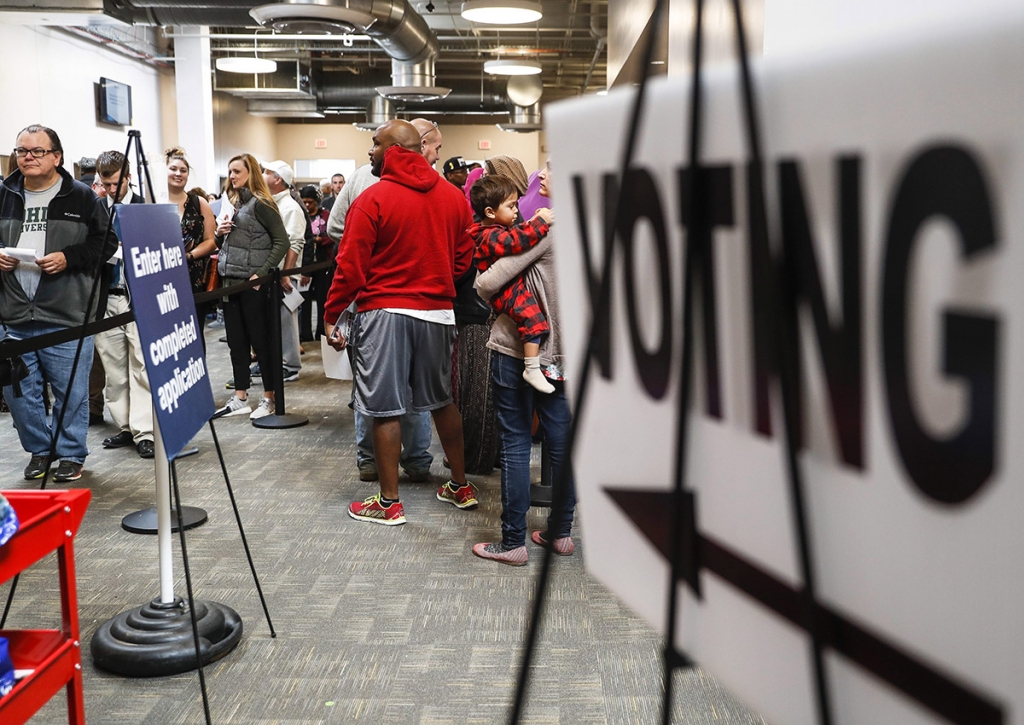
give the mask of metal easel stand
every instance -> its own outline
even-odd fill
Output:
[[[236,612],[225,605],[191,599],[193,606],[174,594],[171,528],[172,523],[169,465],[161,434],[157,424],[154,429],[157,477],[156,488],[160,577],[160,596],[147,604],[124,612],[101,624],[91,640],[91,653],[97,668],[129,677],[165,676],[190,671],[200,666],[196,651],[200,650],[202,666],[216,661],[227,655],[240,641],[242,634],[242,620]],[[193,640],[193,616],[200,644],[197,649]],[[191,590],[187,556],[183,546],[183,559]]]

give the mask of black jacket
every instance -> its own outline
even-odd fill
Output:
[[[0,272],[0,316],[6,324],[21,324],[33,321],[64,326],[76,326],[95,316],[97,299],[91,312],[86,309],[96,271],[116,250],[117,239],[111,235],[104,247],[107,224],[106,210],[92,189],[75,180],[62,168],[57,168],[61,178],[61,188],[48,206],[45,254],[61,251],[66,256],[67,268],[58,274],[42,274],[35,296],[29,300],[13,272]],[[15,170],[0,185],[0,246],[18,246],[25,214],[24,178],[20,170]]]

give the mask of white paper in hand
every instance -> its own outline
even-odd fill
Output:
[[[220,208],[217,217],[218,226],[221,222],[232,221],[235,211],[234,207],[225,191],[220,200]]]
[[[321,336],[321,340],[322,362],[325,375],[328,379],[347,380],[353,380],[353,374],[347,350],[343,351],[338,351],[331,347],[326,336]]]
[[[35,263],[41,256],[38,250],[31,248],[3,247],[1,251],[6,255],[17,259],[21,262],[28,262]]]
[[[291,289],[283,293],[282,303],[292,312],[299,308],[304,300],[296,285],[293,282]]]

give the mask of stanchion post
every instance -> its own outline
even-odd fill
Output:
[[[281,274],[280,269],[276,268],[271,272],[273,289],[271,291],[269,331],[271,336],[271,363],[275,366],[276,380],[274,387],[275,403],[275,410],[274,414],[253,420],[252,425],[257,428],[282,429],[304,426],[310,421],[304,416],[286,413],[283,374],[283,345],[281,319],[282,291],[280,286]]]
[[[164,604],[171,604],[174,600],[173,559],[172,552],[169,462],[158,423],[154,419],[154,431],[156,483],[157,536],[159,556],[160,588],[160,601]]]
[[[275,415],[285,415],[285,405],[283,377],[283,332],[281,324],[281,312],[282,300],[281,275],[279,267],[272,270],[272,277],[270,326],[272,362],[275,366],[274,370],[276,382],[274,386],[275,402]]]

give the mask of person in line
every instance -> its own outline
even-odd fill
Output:
[[[218,269],[223,287],[265,276],[283,259],[289,247],[289,239],[276,204],[265,183],[259,162],[250,154],[240,154],[229,160],[227,197],[233,208],[226,211],[221,209],[215,239],[219,249]],[[249,413],[252,420],[272,414],[274,408],[274,388],[279,368],[271,362],[269,331],[272,311],[270,285],[262,284],[226,298],[224,305],[225,328],[232,366],[235,393],[215,415],[219,417]],[[250,382],[250,349],[255,352],[262,371],[264,395],[256,409],[251,409],[247,393]]]
[[[391,525],[406,522],[399,496],[397,475],[401,445],[400,416],[410,409],[431,412],[443,448],[451,464],[451,479],[438,489],[436,497],[463,510],[478,506],[473,487],[465,480],[462,418],[451,397],[451,355],[455,331],[452,304],[455,278],[462,275],[471,264],[472,242],[466,232],[472,220],[459,192],[441,178],[420,152],[422,135],[411,123],[393,119],[375,130],[370,156],[373,173],[382,180],[362,193],[349,209],[337,258],[337,268],[327,302],[327,320],[335,320],[355,300],[358,310],[352,323],[355,369],[355,408],[373,419],[373,444],[380,481],[380,493],[349,506],[349,515],[356,520]],[[343,349],[348,341],[331,324],[327,331],[333,347]]]
[[[17,167],[0,183],[0,320],[7,326],[7,335],[14,339],[26,339],[80,325],[97,317],[98,299],[89,304],[98,266],[115,252],[116,240],[112,237],[104,244],[107,231],[106,208],[88,186],[76,181],[63,167],[63,147],[55,130],[34,123],[16,134]],[[23,448],[31,457],[23,473],[26,481],[45,477],[51,465],[51,443],[62,409],[66,409],[56,442],[56,455],[59,461],[53,481],[63,483],[79,480],[89,451],[86,440],[88,427],[88,386],[93,350],[93,337],[85,338],[76,370],[74,364],[77,339],[22,355],[29,374],[21,383],[22,397],[16,397],[10,385],[3,390]],[[44,375],[53,393],[52,418],[48,417],[43,398]],[[35,254],[36,262],[22,261],[6,252],[7,247]]]
[[[289,248],[283,261],[279,266],[283,269],[295,269],[302,257],[309,220],[303,205],[292,196],[293,172],[291,166],[279,159],[262,165],[263,178],[276,204],[289,240]],[[294,382],[298,379],[301,368],[301,352],[299,336],[298,307],[291,311],[286,304],[280,304],[282,372],[284,382]],[[291,293],[295,279],[289,276],[282,276],[280,283],[285,293]]]
[[[93,345],[93,359],[89,381],[89,426],[103,425],[105,421],[104,416],[104,391],[106,380],[99,354]],[[100,180],[95,177],[95,159],[92,159],[92,171],[89,184],[95,194],[102,200],[107,196]]]
[[[523,164],[518,158],[504,155],[498,155],[485,160],[486,176],[502,176],[512,181],[520,198],[527,193],[529,186],[528,174]]]
[[[324,306],[333,271],[328,267],[310,276],[302,276],[300,280],[301,286],[309,286],[303,294],[304,301],[299,313],[300,342],[317,340],[325,334],[324,321]],[[305,245],[303,253],[302,266],[333,259],[335,251],[334,243],[326,232],[330,212],[320,207],[320,191],[311,184],[302,188],[299,193],[311,222],[313,243]],[[312,322],[314,302],[316,306],[316,317],[315,336]]]
[[[184,150],[179,147],[174,147],[166,151],[168,201],[177,205],[190,280],[193,294],[205,292],[215,269],[211,257],[218,251],[215,240],[216,220],[205,194],[185,190],[190,177],[190,165]],[[214,302],[206,302],[196,306],[196,314],[200,330],[200,336],[205,351],[204,329],[207,317],[213,308]]]
[[[79,180],[84,184],[91,187],[96,179],[96,158],[90,157],[81,157],[78,163],[78,166],[80,175]]]
[[[428,165],[433,169],[440,158],[440,151],[442,147],[443,139],[441,132],[437,123],[423,118],[416,118],[410,122],[420,134],[420,153],[426,160]]]
[[[465,186],[467,178],[469,166],[463,157],[459,156],[454,156],[445,161],[442,167],[442,172],[446,180],[453,184],[461,191]]]
[[[551,394],[539,394],[523,380],[523,347],[515,323],[506,315],[499,316],[493,325],[488,345],[494,352],[491,362],[493,392],[502,444],[501,478],[502,506],[501,541],[476,543],[471,550],[479,557],[517,566],[526,564],[528,557],[525,541],[527,531],[526,518],[530,505],[530,456],[532,440],[531,429],[535,410],[539,417],[555,480],[559,480],[563,467],[572,465],[566,456],[571,418],[565,387],[552,240],[550,236],[525,254],[502,258],[478,276],[477,285],[481,297],[488,299],[522,274],[547,317],[551,330],[541,347],[542,370],[555,389]],[[570,474],[564,502],[549,512],[548,530],[553,532],[552,540],[546,539],[546,532],[535,530],[530,539],[538,546],[552,546],[556,554],[570,556],[575,549],[571,533],[576,496],[573,479]],[[546,166],[541,175],[541,195],[550,199],[550,166]]]
[[[426,482],[430,480],[433,457],[429,450],[432,438],[430,415],[425,411],[408,410],[399,418],[401,433],[401,444],[400,465],[411,482]],[[357,168],[342,190],[328,220],[327,234],[335,240],[341,240],[345,227],[345,219],[352,202],[380,178],[373,173],[372,163]],[[379,477],[373,445],[373,426],[371,418],[362,414],[353,404],[354,420],[356,436],[356,461],[360,481],[367,482],[377,481]],[[424,119],[417,119],[412,122],[418,129],[424,126],[432,131],[436,130],[436,125]],[[420,149],[421,155],[428,148],[421,137]],[[336,319],[326,319],[327,323],[336,323]],[[349,311],[355,312],[354,304]],[[438,129],[435,136],[441,136]]]
[[[324,195],[319,206],[329,212],[338,198],[347,181],[342,173],[335,173],[329,181],[329,187],[326,191],[321,187],[321,191]]]
[[[95,338],[95,348],[101,360],[106,378],[104,393],[107,406],[113,422],[119,429],[118,434],[103,439],[103,447],[109,449],[134,446],[139,456],[145,458],[154,458],[153,407],[143,348],[136,322],[132,322],[98,333]],[[130,163],[120,151],[111,150],[101,153],[97,158],[97,177],[104,189],[106,202],[110,206],[144,203],[144,199],[131,189]],[[115,259],[110,269],[111,277],[106,306],[106,318],[129,312],[132,306],[122,259]],[[119,232],[115,215],[115,232]],[[126,171],[122,180],[122,167]]]
[[[513,182],[504,176],[490,175],[475,183],[471,191],[471,199],[475,213],[481,221],[472,226],[470,232],[475,244],[474,263],[478,271],[485,271],[500,258],[523,253],[537,245],[548,233],[554,215],[550,209],[540,209],[530,221],[517,224],[518,213],[517,202],[519,195]],[[535,297],[522,278],[517,276],[490,299],[489,303],[496,312],[508,315],[517,325],[524,352],[524,380],[540,392],[548,394],[555,390],[541,372],[539,355],[540,343],[550,330],[548,322]]]

